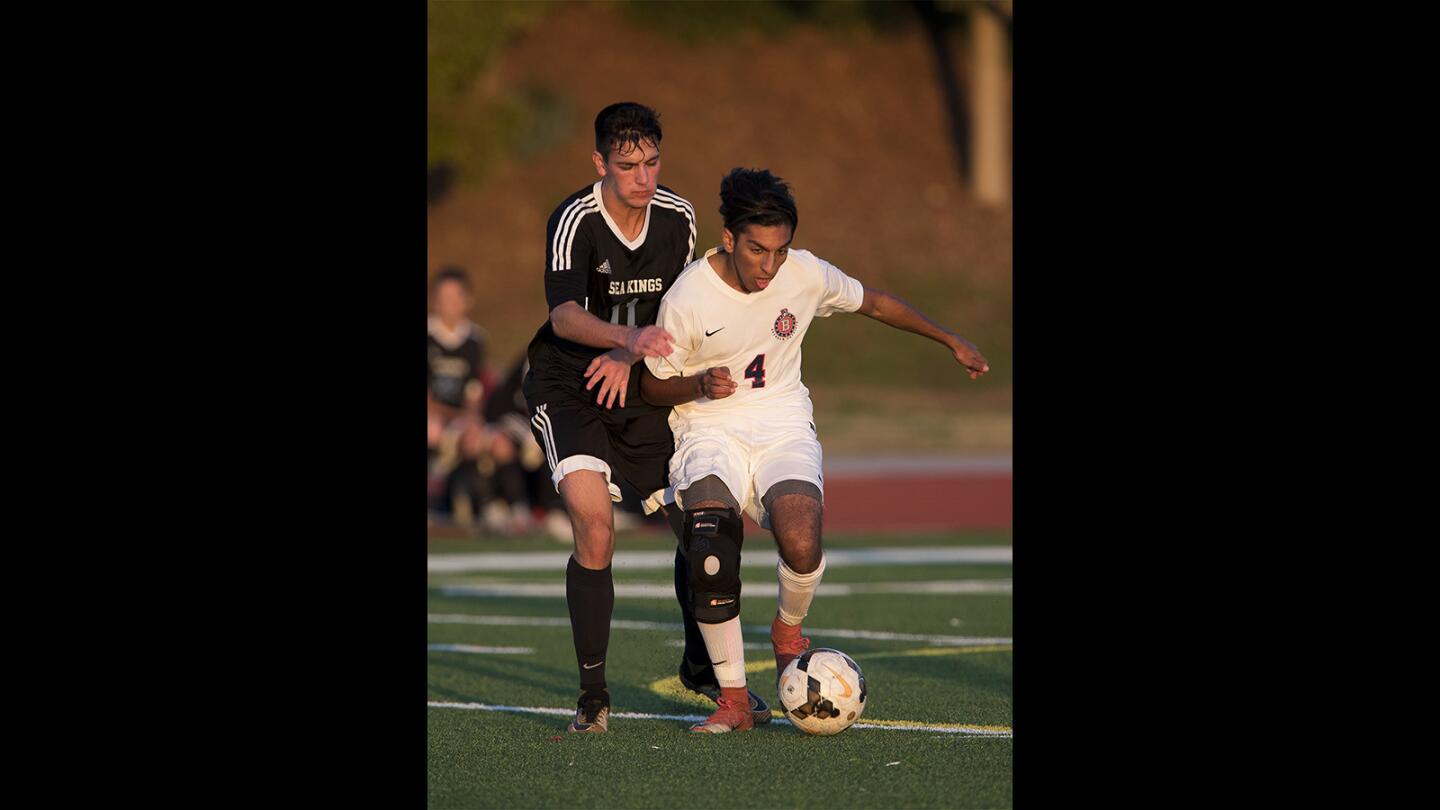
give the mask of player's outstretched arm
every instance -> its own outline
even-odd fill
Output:
[[[647,403],[657,406],[670,406],[684,404],[701,398],[722,399],[734,393],[737,387],[727,368],[713,367],[701,373],[690,376],[678,376],[660,380],[647,367],[641,367],[641,396]]]
[[[555,333],[562,338],[584,345],[600,348],[622,348],[636,357],[660,357],[669,355],[672,349],[673,339],[669,332],[658,326],[632,327],[606,323],[573,301],[567,301],[554,308],[550,314],[550,320]]]
[[[971,378],[976,379],[982,374],[989,371],[988,363],[976,347],[957,334],[936,324],[922,313],[901,299],[888,293],[867,287],[864,293],[864,298],[858,312],[893,327],[924,336],[944,345],[952,351],[957,362],[966,368]]]

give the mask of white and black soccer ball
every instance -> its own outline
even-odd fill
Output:
[[[796,728],[813,735],[833,735],[845,730],[863,715],[868,694],[865,677],[857,663],[843,652],[828,648],[817,648],[803,653],[788,665],[779,680],[779,697],[787,718]]]

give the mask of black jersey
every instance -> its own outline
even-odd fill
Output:
[[[646,223],[635,241],[625,240],[601,203],[601,185],[599,181],[573,194],[557,207],[548,222],[545,276],[547,311],[572,300],[604,321],[629,326],[654,325],[661,298],[682,269],[693,260],[696,231],[694,206],[661,184],[648,207]],[[530,343],[529,354],[532,374],[563,385],[584,385],[583,373],[593,358],[607,350],[560,339],[547,319]],[[632,386],[629,401],[639,402],[638,389]]]
[[[439,403],[456,408],[463,408],[465,403],[464,390],[471,380],[481,380],[485,365],[485,351],[483,333],[469,321],[463,321],[453,335],[445,330],[439,319],[432,316],[428,323],[427,348],[427,386],[433,398]]]

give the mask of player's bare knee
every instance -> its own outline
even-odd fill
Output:
[[[593,515],[586,518],[575,519],[572,515],[572,523],[575,545],[575,557],[577,562],[584,567],[599,570],[610,565],[614,549],[614,533],[607,514],[606,519],[600,519]]]
[[[608,520],[597,519],[592,516],[588,519],[572,520],[576,540],[588,548],[595,549],[608,549],[613,547],[613,529]]]
[[[600,570],[609,566],[613,558],[613,546],[608,546],[602,543],[583,543],[577,538],[573,554],[578,563],[587,569]]]
[[[613,555],[614,542],[611,501],[603,474],[589,470],[577,470],[567,475],[561,480],[559,488],[572,522],[576,561],[586,568],[602,569],[608,566]]]
[[[810,531],[807,524],[800,522],[788,524],[777,524],[772,521],[772,525],[775,529],[775,536],[780,555],[788,567],[797,574],[808,574],[819,568],[823,556],[823,549],[818,531]]]
[[[819,488],[807,481],[787,481],[772,486],[761,501],[773,524],[777,520],[796,531],[819,536],[823,511]]]
[[[795,543],[787,544],[777,536],[777,542],[779,546],[779,554],[789,568],[797,574],[809,574],[818,569],[823,558],[823,550],[819,544],[799,544]]]
[[[763,499],[782,559],[795,573],[804,574],[811,573],[819,567],[823,554],[821,535],[822,508],[819,488],[809,481],[787,480],[773,485]]]

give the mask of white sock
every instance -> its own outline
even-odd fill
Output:
[[[813,572],[806,574],[799,574],[788,567],[782,558],[778,563],[777,572],[779,583],[778,611],[782,622],[793,626],[801,624],[807,614],[814,595],[826,567],[826,562],[823,554],[819,565]]]
[[[740,620],[737,616],[718,624],[699,622],[698,626],[702,635],[718,681],[721,687],[741,687],[746,685],[744,662],[744,652]]]

